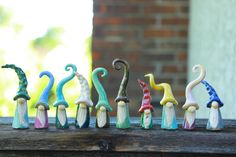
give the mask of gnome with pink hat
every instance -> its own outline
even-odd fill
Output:
[[[146,83],[145,82],[138,79],[139,84],[143,91],[143,97],[141,106],[139,110],[139,111],[141,114],[140,124],[142,128],[147,129],[151,129],[153,127],[152,122],[152,118],[153,106],[151,105],[151,101],[152,99],[150,93],[150,92]]]
[[[224,105],[222,101],[221,101],[213,87],[206,81],[204,79],[201,83],[205,85],[206,89],[207,90],[210,97],[210,101],[207,103],[207,107],[210,108],[210,112],[208,121],[206,129],[214,131],[221,130],[224,128],[223,122],[220,110],[220,106],[221,107]]]

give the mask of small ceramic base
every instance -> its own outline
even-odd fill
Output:
[[[172,130],[176,130],[178,127],[176,120],[175,109],[173,105],[171,108],[170,108],[165,105],[163,106],[162,115],[162,119],[161,128],[163,129]]]
[[[152,120],[152,113],[150,113],[149,117],[150,115],[150,121],[149,122],[145,122],[145,113],[142,113],[141,116],[140,120],[140,124],[141,128],[146,129],[151,129],[153,127]]]
[[[37,114],[35,120],[35,124],[34,125],[35,129],[47,129],[48,127],[48,115],[47,110],[41,111],[44,113],[40,114],[39,112],[40,112],[37,108]],[[42,122],[43,119],[44,122]],[[42,117],[43,116],[45,117]]]
[[[101,120],[98,120],[102,117],[99,118],[100,115],[101,117],[100,113],[101,114],[100,112],[102,111],[98,110],[97,109],[96,122],[96,127],[99,128],[109,128],[110,126],[110,118],[107,110],[106,112],[105,115],[106,113],[106,118],[105,122],[101,122]]]
[[[60,116],[58,112],[61,112],[57,110],[59,110],[57,105],[56,114],[56,128],[61,129],[65,129],[69,128],[68,121],[66,114],[66,110],[64,111],[65,113],[65,117],[61,117],[64,118],[66,119],[62,119],[66,122],[63,124],[61,124],[59,116]]]
[[[15,129],[25,129],[29,128],[28,110],[27,106],[27,102],[24,103],[26,104],[17,104],[15,112],[15,115],[13,119],[12,127]]]
[[[130,127],[130,120],[129,111],[128,104],[124,104],[124,106],[120,106],[118,102],[117,109],[117,115],[116,124],[116,128],[123,129],[131,128]]]
[[[87,128],[89,127],[90,119],[89,107],[87,106],[85,109],[85,111],[82,111],[83,109],[83,107],[81,111],[80,107],[80,105],[78,105],[77,108],[75,122],[75,126],[78,128]],[[84,122],[79,122],[82,121]]]

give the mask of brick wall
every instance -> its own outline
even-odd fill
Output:
[[[113,106],[114,110],[116,110],[114,99],[116,97],[123,74],[124,73],[112,69],[112,60],[118,57],[127,60],[130,64],[130,80],[128,86],[128,94],[131,100],[130,108],[132,108],[131,115],[136,115],[142,98],[142,91],[137,82],[137,78],[144,79],[144,74],[151,72],[155,75],[156,82],[166,82],[172,85],[173,92],[181,107],[185,100],[184,92],[186,84],[187,58],[187,46],[188,26],[189,0],[94,0],[93,38],[92,57],[93,55],[93,68],[101,66],[106,68],[109,72],[109,76],[103,79],[102,82],[108,94],[110,101]],[[153,101],[156,106],[162,97],[162,93],[152,90]],[[93,96],[97,97],[97,93],[93,89]],[[155,113],[159,115],[160,109]],[[178,115],[181,114],[181,110],[179,110]]]

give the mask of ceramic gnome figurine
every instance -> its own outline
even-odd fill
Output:
[[[99,96],[99,99],[95,107],[97,111],[96,116],[96,127],[99,128],[108,128],[110,125],[110,120],[108,112],[111,112],[112,110],[112,109],[108,101],[106,93],[98,78],[98,74],[100,73],[104,73],[100,76],[103,77],[104,77],[108,75],[108,73],[106,69],[104,68],[99,67],[99,68],[94,69],[92,73],[92,80],[95,87]]]
[[[49,78],[49,82],[47,86],[42,93],[39,100],[36,104],[35,106],[37,109],[35,121],[34,127],[37,129],[44,129],[48,128],[48,114],[47,110],[49,110],[49,105],[48,101],[49,95],[54,83],[54,78],[51,72],[47,71],[42,71],[39,76],[40,78],[45,75],[46,76]]]
[[[138,79],[139,84],[143,91],[143,97],[141,106],[139,110],[139,111],[141,114],[140,124],[142,128],[147,129],[151,129],[153,127],[152,122],[152,114],[153,110],[154,110],[152,105],[151,104],[151,100],[152,100],[150,92],[146,83],[145,82]]]
[[[81,86],[80,95],[78,99],[77,99],[75,103],[78,105],[77,107],[75,123],[75,126],[79,128],[88,128],[89,126],[90,120],[90,116],[89,107],[92,107],[93,105],[93,103],[90,98],[90,90],[89,85],[87,81],[82,75],[77,72],[75,74],[77,77],[79,81]]]
[[[127,61],[120,59],[115,59],[112,64],[114,69],[119,70],[122,68],[121,65],[123,66],[124,72],[123,78],[119,89],[118,94],[115,100],[115,101],[117,104],[117,114],[116,127],[122,129],[130,128],[130,124],[129,109],[129,100],[127,96],[127,92],[126,90],[129,78],[129,65]]]
[[[56,89],[56,93],[57,99],[55,103],[54,102],[54,107],[56,107],[56,127],[62,129],[70,128],[69,127],[66,112],[66,108],[69,106],[64,97],[63,92],[63,86],[68,82],[73,79],[77,70],[76,66],[72,64],[67,64],[65,68],[66,71],[69,71],[71,67],[72,71],[72,73],[67,77],[61,80],[58,84]]]
[[[150,78],[150,84],[151,88],[155,89],[156,90],[164,90],[164,95],[161,101],[160,102],[161,105],[163,105],[162,118],[161,128],[164,129],[170,130],[174,130],[178,128],[178,126],[176,120],[175,108],[174,105],[178,105],[178,103],[176,99],[174,98],[171,87],[169,84],[165,83],[156,84],[154,78],[153,74],[148,74],[144,76]]]
[[[207,90],[210,97],[210,101],[207,103],[207,107],[210,108],[210,112],[208,121],[206,129],[209,130],[217,131],[218,130],[222,130],[224,128],[223,121],[220,110],[220,106],[221,107],[223,106],[223,102],[221,101],[213,87],[206,81],[204,79],[202,82],[206,87]]]
[[[205,78],[206,72],[205,68],[201,65],[195,65],[192,70],[194,72],[198,72],[196,71],[200,70],[200,74],[199,77],[188,84],[185,91],[186,100],[184,105],[182,107],[185,111],[184,116],[183,129],[188,130],[193,130],[195,127],[196,109],[197,111],[199,108],[199,106],[192,93],[192,89],[196,86]]]
[[[4,68],[9,68],[14,69],[18,76],[19,80],[19,86],[18,91],[14,99],[17,103],[16,109],[15,111],[15,115],[13,120],[12,127],[16,129],[25,129],[29,128],[28,112],[27,101],[28,100],[30,100],[30,96],[28,95],[27,88],[28,83],[27,80],[26,76],[24,72],[21,68],[18,67],[13,64],[7,64],[1,67]]]

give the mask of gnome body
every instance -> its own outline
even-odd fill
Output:
[[[42,71],[39,76],[40,78],[45,75],[50,79],[50,80],[47,86],[42,93],[39,100],[36,104],[35,106],[37,109],[37,111],[35,121],[34,127],[37,129],[44,129],[48,128],[48,114],[47,110],[49,110],[49,106],[48,99],[49,95],[54,83],[54,78],[52,74],[48,71]]]
[[[110,125],[110,120],[108,112],[111,112],[112,110],[112,109],[108,101],[106,93],[98,78],[98,73],[104,73],[100,76],[103,77],[107,76],[108,73],[106,69],[104,68],[99,67],[99,68],[94,69],[92,73],[92,80],[95,87],[99,96],[99,99],[95,107],[97,111],[96,116],[96,127],[99,128],[108,128]]]
[[[160,103],[163,107],[162,114],[162,119],[161,128],[164,129],[170,130],[174,130],[178,128],[178,126],[176,122],[176,118],[175,109],[174,105],[178,105],[178,103],[174,97],[171,89],[170,85],[166,83],[157,84],[155,83],[153,74],[148,74],[144,76],[151,78],[150,79],[150,85],[153,89],[158,90],[164,90],[164,95]]]
[[[14,69],[18,76],[19,80],[19,86],[18,91],[14,99],[17,103],[15,113],[15,115],[13,119],[12,127],[16,129],[25,129],[29,128],[28,112],[27,101],[28,100],[30,100],[30,96],[28,94],[27,89],[26,89],[28,84],[27,79],[25,74],[21,68],[17,67],[13,64],[7,64],[1,67],[4,68],[9,68]]]
[[[153,106],[151,104],[151,100],[152,100],[150,92],[147,85],[144,81],[138,80],[139,83],[141,88],[143,89],[143,97],[141,106],[139,110],[140,114],[141,112],[140,126],[144,129],[151,129],[153,126],[152,122],[152,118]]]
[[[207,90],[210,97],[210,101],[207,103],[207,107],[210,108],[209,117],[206,128],[208,130],[216,131],[221,130],[224,128],[223,120],[221,115],[220,108],[221,107],[224,105],[222,101],[221,101],[213,87],[206,81],[204,80],[203,79],[202,84],[204,84]]]
[[[75,123],[75,126],[79,128],[88,128],[89,126],[90,120],[90,116],[89,107],[92,107],[93,105],[93,103],[90,98],[90,91],[89,86],[87,81],[82,75],[77,72],[76,71],[76,75],[79,80],[81,86],[80,95],[78,99],[77,99],[75,103],[78,105],[77,107]]]
[[[72,64],[67,64],[65,68],[66,71],[69,71],[70,67],[72,70],[72,74],[69,76],[63,79],[58,83],[56,91],[57,99],[55,103],[54,102],[54,107],[56,107],[56,127],[60,129],[65,129],[69,128],[66,112],[66,108],[69,106],[64,97],[63,92],[63,86],[68,82],[73,79],[73,78],[75,75],[75,73],[77,70],[76,66]]]
[[[185,110],[184,117],[183,125],[183,129],[188,130],[193,130],[195,128],[196,110],[200,109],[199,108],[199,106],[194,97],[192,93],[192,89],[196,86],[205,78],[206,72],[205,68],[201,65],[195,65],[192,70],[193,72],[197,72],[199,68],[200,72],[200,74],[198,78],[194,80],[187,85],[185,93],[186,96],[186,100],[185,104],[181,107]]]
[[[127,96],[127,92],[126,90],[129,78],[129,65],[127,61],[119,59],[115,59],[112,64],[114,69],[119,70],[121,69],[121,66],[117,64],[119,64],[123,65],[124,71],[123,79],[122,80],[118,93],[117,97],[115,100],[115,101],[117,104],[117,112],[116,127],[120,129],[123,129],[130,128],[130,124],[129,107],[129,100]]]

